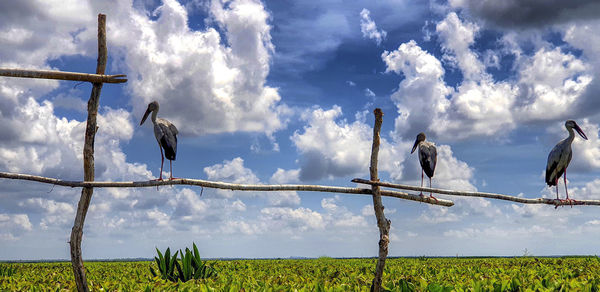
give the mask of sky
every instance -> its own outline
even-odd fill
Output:
[[[437,145],[438,159],[432,186],[447,189],[490,192],[527,197],[555,197],[555,190],[544,183],[547,154],[566,135],[565,120],[575,119],[589,139],[575,138],[568,178],[571,199],[600,199],[600,98],[600,4],[596,1],[527,1],[432,0],[340,1],[237,0],[41,1],[0,2],[0,66],[95,73],[97,53],[97,13],[107,14],[108,64],[106,74],[128,74],[128,83],[103,85],[95,147],[96,181],[124,181],[157,179],[160,169],[160,155],[150,122],[138,126],[149,101],[159,101],[159,117],[168,119],[179,128],[177,160],[173,164],[173,176],[238,183],[263,184],[316,184],[354,187],[351,178],[368,178],[374,108],[384,111],[379,166],[381,180],[419,186],[420,168],[417,156],[409,153],[419,131]],[[84,227],[83,259],[154,257],[156,247],[181,249],[196,243],[203,258],[371,257],[378,255],[378,232],[370,196],[307,192],[245,192],[204,189],[188,186],[170,186],[158,188],[95,189]],[[492,256],[597,254],[600,243],[600,214],[595,206],[560,207],[438,195],[456,204],[449,208],[384,197],[385,215],[391,220],[389,256]],[[82,152],[90,84],[65,81],[1,78],[0,92],[0,171],[30,174],[70,180],[82,180]],[[81,189],[2,179],[0,189],[0,260],[69,259],[69,235]],[[564,199],[564,183],[558,189]]]

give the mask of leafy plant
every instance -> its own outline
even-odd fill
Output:
[[[167,248],[164,255],[156,248],[159,257],[155,257],[155,261],[158,267],[158,269],[162,279],[168,280],[176,282],[178,278],[175,274],[175,266],[177,263],[177,256],[179,251],[175,252],[172,257],[170,253],[170,248]],[[157,275],[152,267],[150,267],[150,272],[155,278]]]
[[[207,265],[201,261],[197,246],[193,242],[193,253],[190,249],[186,248],[184,253],[180,250],[175,252],[171,257],[170,252],[170,248],[167,248],[164,255],[157,249],[158,257],[155,257],[155,261],[158,267],[162,279],[168,280],[174,282],[180,281],[182,282],[186,282],[193,279],[203,279],[218,275],[217,272],[213,267]],[[151,274],[156,278],[157,274],[151,266],[150,268]],[[177,259],[179,254],[182,259]]]
[[[0,277],[11,277],[16,272],[17,268],[13,266],[9,265],[0,265]]]
[[[193,279],[203,279],[218,275],[217,272],[213,267],[207,265],[201,261],[197,246],[193,242],[193,253],[187,247],[185,250],[185,255],[180,249],[179,253],[181,254],[181,266],[176,260],[175,265],[179,274],[179,279],[183,282]]]

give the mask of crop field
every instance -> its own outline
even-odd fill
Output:
[[[321,258],[302,260],[238,260],[208,261],[218,272],[218,276],[208,279],[174,283],[150,275],[149,267],[157,268],[155,262],[85,262],[91,291],[369,291],[376,259],[341,259]],[[387,260],[383,282],[388,291],[600,291],[600,257],[562,258],[527,258],[393,258]],[[0,291],[76,291],[69,262],[53,263],[13,263],[0,265],[16,269],[13,275],[0,275]]]

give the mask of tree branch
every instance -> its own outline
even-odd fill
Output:
[[[371,185],[377,185],[383,187],[387,187],[406,190],[429,192],[454,196],[479,197],[503,200],[526,204],[544,204],[553,205],[557,207],[567,205],[595,205],[600,206],[600,200],[576,200],[570,202],[547,198],[526,198],[500,194],[480,192],[462,191],[458,191],[423,187],[409,186],[411,185],[396,184],[387,182],[371,181],[358,178],[354,178],[352,182]]]
[[[34,181],[49,184],[70,187],[83,187],[106,188],[114,187],[121,188],[128,187],[132,188],[161,186],[172,185],[190,185],[210,188],[234,190],[245,191],[302,191],[325,192],[368,195],[372,195],[372,191],[368,189],[332,186],[312,185],[270,185],[248,184],[237,184],[196,179],[181,178],[177,179],[158,181],[158,180],[127,182],[75,181],[67,181],[54,178],[14,173],[0,172],[0,178]],[[454,205],[452,201],[440,199],[436,200],[430,198],[401,192],[382,190],[381,195],[390,197],[449,207]]]
[[[85,269],[84,269],[81,251],[81,246],[84,224],[87,212],[92,199],[93,191],[93,187],[83,187],[71,233],[70,244],[71,261],[75,280],[78,291],[90,291],[86,279]],[[94,166],[94,144],[97,127],[97,115],[100,95],[103,83],[97,82],[93,84],[90,97],[88,101],[88,112],[83,152],[83,159],[84,181],[93,181],[95,177]],[[107,17],[103,14],[98,14],[98,54],[96,74],[104,74],[107,60],[106,33],[105,26]]]
[[[383,272],[388,251],[389,237],[389,232],[391,221],[386,218],[384,214],[384,207],[381,198],[381,191],[378,185],[371,185],[372,189],[373,206],[377,221],[377,224],[380,232],[379,249],[379,255],[374,278],[372,282],[371,291],[379,292],[381,289]],[[377,168],[378,164],[378,155],[380,143],[380,133],[382,122],[383,112],[378,108],[374,109],[375,122],[373,132],[373,137],[371,158],[370,165],[370,173],[371,181],[378,181],[378,172]]]
[[[10,68],[0,68],[0,76],[11,77],[31,78],[48,79],[68,80],[73,81],[80,81],[96,83],[122,83],[127,82],[126,76],[122,74],[116,75],[92,74],[72,72],[67,72],[51,70],[34,70]]]

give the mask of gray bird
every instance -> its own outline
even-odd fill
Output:
[[[421,187],[423,187],[423,172],[429,177],[430,183],[430,189],[431,187],[431,180],[434,175],[434,173],[437,161],[437,151],[435,146],[433,142],[426,141],[426,135],[422,132],[417,135],[416,140],[412,149],[411,154],[418,148],[418,152],[420,164],[422,168],[422,174]],[[430,197],[437,200],[432,194],[430,191]]]
[[[152,113],[151,119],[154,125],[154,131],[155,137],[159,145],[159,148],[161,152],[161,168],[159,180],[162,180],[162,174],[164,159],[165,155],[170,163],[170,179],[173,179],[172,172],[172,161],[176,159],[177,145],[177,138],[178,130],[172,123],[165,119],[157,118],[157,114],[159,109],[159,105],[157,101],[154,101],[148,104],[148,107],[140,123],[141,126],[145,121],[150,113]],[[164,156],[163,153],[163,148],[164,150]]]
[[[569,133],[569,136],[565,139],[561,141],[553,148],[549,154],[547,163],[545,181],[550,186],[556,186],[557,200],[559,200],[558,189],[558,179],[564,174],[564,180],[566,196],[566,201],[574,201],[569,198],[567,187],[566,171],[572,157],[572,153],[571,144],[575,137],[573,129],[584,139],[587,140],[587,137],[574,120],[566,120],[565,126]]]

